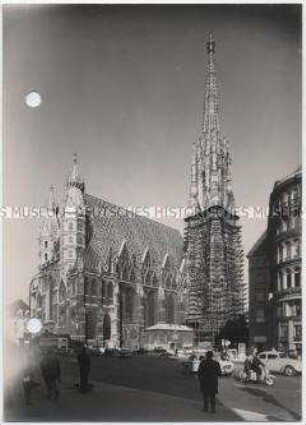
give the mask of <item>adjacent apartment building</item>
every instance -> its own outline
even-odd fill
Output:
[[[249,261],[249,288],[250,310],[250,344],[262,348],[275,348],[282,351],[294,351],[301,352],[302,346],[302,302],[301,279],[301,238],[302,228],[301,219],[302,171],[300,166],[296,171],[282,179],[275,182],[272,192],[270,196],[268,226],[266,231],[255,244],[247,256]]]

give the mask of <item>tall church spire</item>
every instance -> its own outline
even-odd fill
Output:
[[[198,205],[201,211],[213,205],[219,205],[225,208],[233,208],[234,202],[231,186],[231,175],[230,171],[231,161],[228,142],[220,130],[219,119],[219,99],[214,57],[216,44],[212,33],[210,32],[208,42],[206,43],[207,59],[203,111],[201,127],[199,137],[194,149],[191,174],[190,204],[194,207]]]
[[[214,59],[215,49],[215,43],[212,32],[210,33],[208,42],[206,44],[208,58],[206,78],[204,100],[204,106],[203,121],[202,132],[207,132],[219,129],[218,104],[218,95],[216,75]]]

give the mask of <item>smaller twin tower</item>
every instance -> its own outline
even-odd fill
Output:
[[[69,334],[71,338],[82,340],[93,340],[99,345],[118,346],[130,348],[138,348],[145,345],[147,330],[159,330],[154,345],[161,346],[168,340],[167,332],[191,331],[185,325],[194,328],[197,341],[214,341],[215,336],[227,320],[243,312],[244,287],[242,277],[242,266],[241,231],[233,197],[231,171],[231,159],[228,142],[220,130],[219,121],[219,102],[214,61],[215,43],[210,33],[207,49],[208,58],[203,117],[199,138],[194,147],[191,175],[190,201],[188,207],[190,213],[186,219],[185,240],[176,230],[144,217],[129,213],[122,208],[87,193],[79,171],[76,156],[72,172],[66,184],[65,199],[62,205],[57,204],[52,187],[50,193],[49,214],[43,223],[39,241],[40,257],[39,271],[30,284],[30,305],[31,317],[38,317],[53,332],[60,334]],[[178,337],[176,332],[175,339],[177,345]]]

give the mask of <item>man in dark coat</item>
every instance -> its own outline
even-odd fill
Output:
[[[89,354],[88,354],[85,346],[83,346],[78,356],[78,361],[80,369],[80,392],[85,393],[87,390],[88,382],[88,378],[90,367],[90,358]]]
[[[198,376],[200,384],[201,391],[203,395],[204,406],[203,410],[208,413],[209,407],[211,413],[216,413],[216,408],[215,397],[218,392],[218,377],[221,376],[221,369],[219,363],[213,359],[213,352],[209,350],[206,354],[206,358],[201,361],[198,372]]]
[[[61,370],[59,361],[52,350],[50,350],[43,355],[40,366],[41,368],[42,375],[44,379],[47,391],[47,398],[52,398],[57,399],[59,396],[59,389],[58,385],[60,384],[61,380]]]

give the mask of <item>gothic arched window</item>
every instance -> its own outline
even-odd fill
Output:
[[[105,314],[104,316],[103,325],[103,340],[105,341],[110,340],[111,336],[111,320],[109,314]]]
[[[150,276],[151,278],[149,270],[147,270],[144,277],[144,285],[149,286],[150,286],[151,281]]]
[[[93,280],[92,283],[92,294],[93,296],[97,296],[97,291],[98,287],[97,289],[97,284],[96,280]]]
[[[152,283],[154,287],[157,287],[158,285],[158,281],[156,276],[154,272],[153,276]]]
[[[154,325],[155,321],[155,296],[154,291],[148,291],[146,297],[143,298],[144,308],[144,322],[145,328]]]
[[[89,310],[85,312],[86,316],[86,335],[88,339],[93,339],[95,338],[96,326],[96,315],[93,311]]]
[[[107,284],[104,280],[102,283],[102,301],[106,302],[105,301],[106,299],[108,294],[107,293]]]
[[[169,288],[171,287],[171,281],[170,276],[168,276],[166,282],[166,287]]]
[[[125,265],[122,272],[122,280],[125,281],[129,281],[128,274],[127,266]]]
[[[127,320],[130,321],[131,321],[133,316],[134,302],[134,295],[133,290],[130,289],[126,291],[126,299],[125,297],[126,302],[125,311]]]
[[[112,283],[109,283],[108,286],[108,292],[107,290],[108,294],[108,297],[111,301],[113,298],[113,287]]]
[[[174,301],[174,297],[172,294],[168,294],[170,295],[166,296],[166,301],[165,305],[166,309],[166,322],[169,324],[173,324],[175,320],[174,313],[175,315]]]

